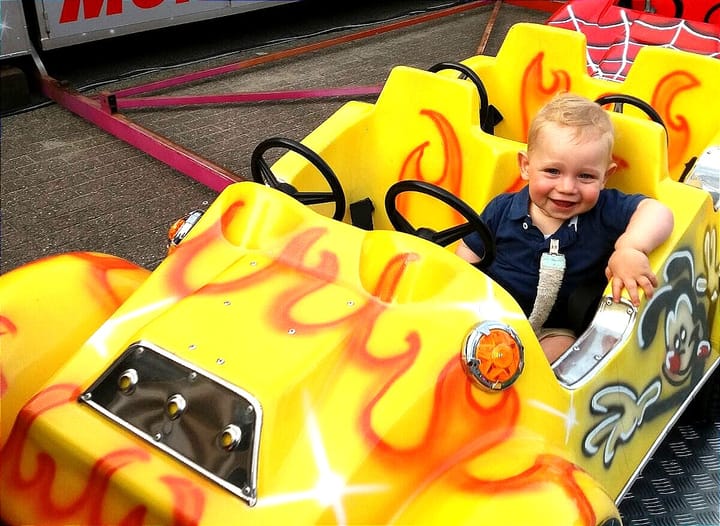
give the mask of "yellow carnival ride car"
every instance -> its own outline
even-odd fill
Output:
[[[0,342],[2,346],[2,453],[0,483],[2,520],[10,524],[387,524],[620,525],[617,504],[656,447],[719,363],[720,179],[720,60],[663,49],[642,49],[624,83],[587,76],[583,35],[563,29],[522,23],[512,28],[497,57],[480,56],[423,70],[394,67],[376,103],[349,102],[301,142],[274,137],[258,146],[252,160],[255,181],[229,185],[204,213],[194,212],[172,232],[170,255],[152,273],[116,256],[76,252],[44,259],[0,276]],[[575,344],[555,363],[549,364],[526,317],[511,296],[478,269],[452,254],[459,236],[484,227],[475,214],[492,196],[521,187],[516,161],[531,115],[558,90],[576,91],[625,111],[610,113],[618,131],[614,157],[620,167],[609,186],[656,197],[675,211],[675,231],[649,258],[660,282],[655,295],[636,308],[628,301],[595,303]],[[291,149],[269,166],[268,150]]]

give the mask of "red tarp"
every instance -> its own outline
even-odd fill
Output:
[[[588,52],[588,71],[593,76],[623,81],[639,50],[645,46],[662,46],[720,58],[720,2],[695,0],[684,6],[680,0],[654,0],[652,4],[657,13],[643,12],[645,1],[632,0],[632,5],[642,4],[636,9],[619,7],[617,0],[574,0],[564,5],[548,19],[547,24],[581,32],[586,35]],[[682,18],[663,13],[681,13]]]

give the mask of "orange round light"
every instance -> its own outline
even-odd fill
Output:
[[[180,218],[173,223],[170,227],[168,231],[168,242],[172,242],[175,237],[185,222],[185,218]]]
[[[167,246],[168,250],[168,255],[172,254],[180,243],[187,235],[203,215],[204,211],[200,210],[193,210],[184,217],[177,220],[172,224],[168,230]]]
[[[523,348],[515,332],[509,327],[503,324],[492,322],[484,322],[473,329],[466,339],[463,351],[463,363],[467,372],[476,383],[491,390],[501,390],[512,384],[522,371],[524,360]]]

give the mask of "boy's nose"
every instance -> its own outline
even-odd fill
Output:
[[[558,190],[564,193],[570,193],[574,192],[575,188],[575,180],[573,176],[564,175],[558,180],[557,187]]]

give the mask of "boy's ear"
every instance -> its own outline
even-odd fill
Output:
[[[517,157],[520,170],[520,174],[522,179],[526,181],[529,180],[528,168],[529,162],[528,156],[526,151],[519,151]]]
[[[611,162],[608,166],[607,170],[606,170],[604,178],[602,182],[602,187],[604,188],[607,183],[608,178],[615,172],[617,168],[617,164],[615,162]]]

